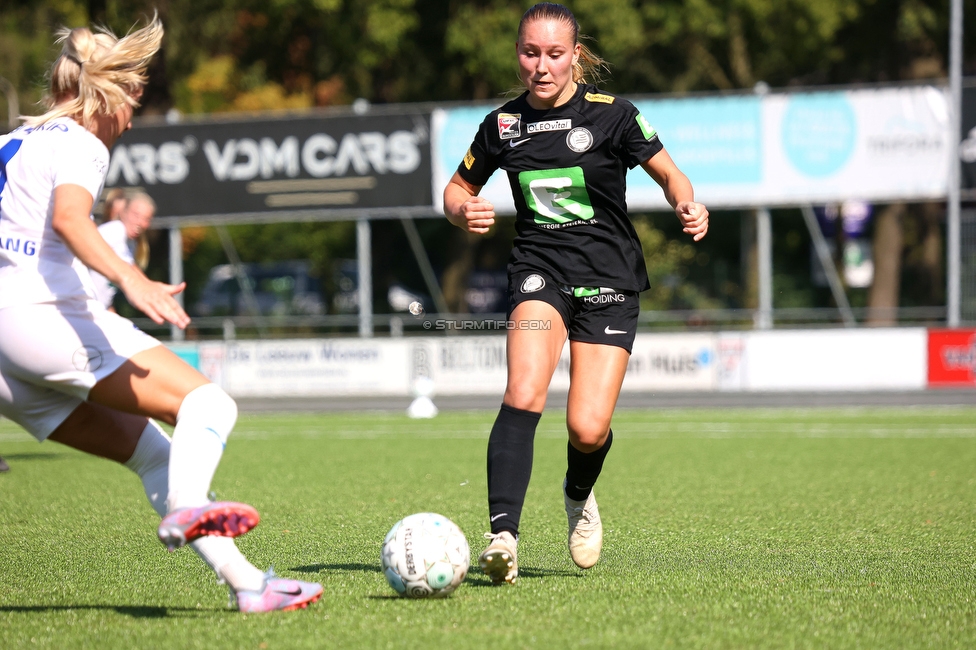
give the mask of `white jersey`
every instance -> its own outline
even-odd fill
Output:
[[[94,295],[89,271],[52,229],[53,195],[56,187],[67,184],[79,185],[90,193],[94,204],[101,192],[109,162],[109,151],[98,138],[70,118],[58,118],[36,128],[24,126],[0,137],[0,309],[12,306],[53,302],[71,299],[85,300]]]
[[[134,264],[134,256],[136,241],[128,238],[125,225],[120,220],[115,220],[104,223],[98,227],[98,231],[106,242],[120,258],[130,264]],[[93,270],[91,275],[96,299],[106,307],[111,307],[116,292],[115,288],[106,277]]]

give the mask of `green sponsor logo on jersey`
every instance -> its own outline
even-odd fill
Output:
[[[541,224],[564,224],[579,220],[591,219],[594,215],[592,204],[586,189],[583,170],[580,166],[567,168],[521,172],[518,177],[527,206],[535,213],[535,222]]]
[[[642,114],[638,114],[636,117],[636,120],[645,138],[645,139],[649,140],[656,135],[656,131]]]
[[[599,295],[601,293],[600,288],[577,287],[573,288],[573,297],[581,298],[583,297]]]

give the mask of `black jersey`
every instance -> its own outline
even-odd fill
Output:
[[[580,84],[569,103],[547,110],[534,110],[527,101],[527,92],[487,115],[457,172],[470,184],[482,187],[498,167],[508,173],[517,213],[515,242],[509,264],[509,273],[531,270],[545,271],[556,281],[572,287],[611,287],[618,290],[642,291],[650,287],[640,242],[628,217],[625,199],[627,170],[651,158],[663,148],[655,131],[631,102],[599,91],[592,85]]]

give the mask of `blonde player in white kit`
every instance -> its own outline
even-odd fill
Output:
[[[0,414],[20,424],[40,441],[48,439],[122,463],[139,475],[152,506],[163,518],[157,534],[170,550],[188,543],[230,587],[241,612],[260,612],[304,607],[321,597],[322,585],[278,578],[261,572],[246,560],[230,538],[245,533],[258,523],[258,513],[246,504],[208,501],[210,483],[238,413],[233,399],[155,340],[93,300],[89,268],[98,272],[122,290],[130,303],[155,321],[185,327],[190,320],[172,296],[185,288],[151,281],[117,256],[99,235],[91,217],[92,205],[101,192],[112,145],[131,125],[132,110],[141,94],[147,66],[163,40],[163,26],[155,17],[148,25],[120,39],[83,28],[61,31],[63,49],[51,72],[50,110],[0,138]],[[150,417],[175,425],[172,441]]]
[[[148,255],[137,263],[136,256],[140,239],[151,224],[156,208],[155,203],[150,196],[142,192],[136,192],[127,199],[117,219],[107,221],[97,227],[98,232],[120,258],[130,264],[137,264],[141,269],[145,269]],[[95,298],[110,311],[115,311],[113,305],[116,289],[107,278],[96,272],[91,272]]]

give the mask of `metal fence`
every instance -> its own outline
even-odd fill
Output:
[[[961,253],[960,276],[960,314],[962,323],[968,325],[976,323],[976,208],[972,208],[961,211],[960,244]]]

